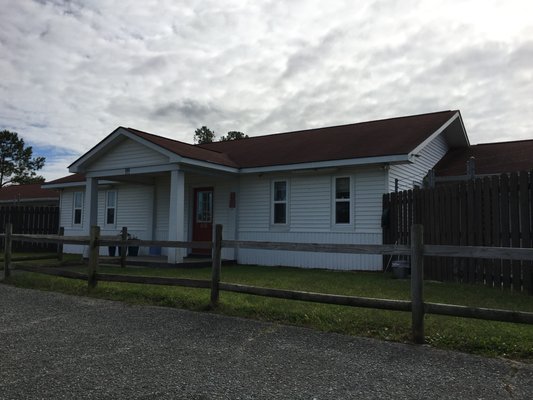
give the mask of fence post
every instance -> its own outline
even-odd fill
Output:
[[[424,314],[423,291],[423,226],[419,224],[413,224],[411,227],[411,296],[412,318],[412,329],[413,341],[418,344],[424,344]]]
[[[217,224],[215,228],[215,234],[213,239],[212,260],[212,272],[211,295],[211,307],[217,307],[219,300],[219,287],[221,271],[221,251],[222,233],[223,225]]]
[[[127,244],[128,235],[127,231],[127,227],[123,227],[121,231],[121,240],[122,242],[120,246],[120,266],[123,268],[127,267],[126,266]]]
[[[58,242],[57,245],[57,258],[59,262],[63,261],[63,242]],[[61,239],[62,241],[64,234],[64,227],[60,227],[59,230],[58,235],[60,240]]]
[[[5,237],[4,241],[5,241],[4,264],[4,280],[8,279],[10,275],[11,260],[12,246],[12,223],[5,223]]]
[[[90,233],[89,251],[88,272],[88,285],[89,289],[95,288],[97,284],[97,274],[99,254],[100,226],[91,226]]]

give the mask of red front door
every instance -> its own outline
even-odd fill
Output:
[[[193,241],[212,241],[213,215],[213,187],[208,188],[198,188],[194,190],[194,202],[193,225]],[[211,255],[211,249],[192,249],[192,253],[194,254]]]

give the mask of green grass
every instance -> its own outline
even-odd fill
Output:
[[[320,330],[404,342],[410,342],[410,313],[338,306],[279,299],[225,292],[221,292],[219,307],[214,312],[229,315],[308,327]],[[390,275],[381,273],[343,272],[275,267],[241,266],[223,266],[222,271],[222,281],[276,288],[391,299],[409,299],[409,281],[392,279]],[[451,317],[427,315],[425,319],[425,330],[427,342],[435,347],[456,350],[488,356],[498,356],[533,361],[533,326]],[[117,300],[135,304],[148,304],[202,311],[208,310],[210,290],[133,284],[100,282],[97,288],[89,292],[86,282],[30,273],[22,273],[13,275],[8,283],[23,287]],[[500,291],[480,286],[430,282],[424,284],[424,301],[483,307],[517,310],[533,312],[533,296],[505,291]],[[210,268],[184,269],[121,268],[103,265],[99,272],[206,279],[210,279]],[[87,271],[80,266],[79,271]]]

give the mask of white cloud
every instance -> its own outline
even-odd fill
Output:
[[[305,0],[287,2],[273,1],[143,1],[13,1],[0,0],[0,53],[0,128],[18,131],[28,142],[42,146],[50,145],[71,152],[72,159],[48,156],[47,174],[56,174],[60,163],[65,166],[121,124],[191,142],[195,128],[205,124],[220,134],[235,129],[253,135],[457,108],[461,109],[472,143],[533,137],[533,82],[533,7],[529,1],[374,1],[361,5],[356,2]]]

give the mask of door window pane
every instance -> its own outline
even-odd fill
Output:
[[[211,191],[198,191],[197,194],[197,203],[196,222],[201,223],[212,223],[212,195],[213,195]]]

